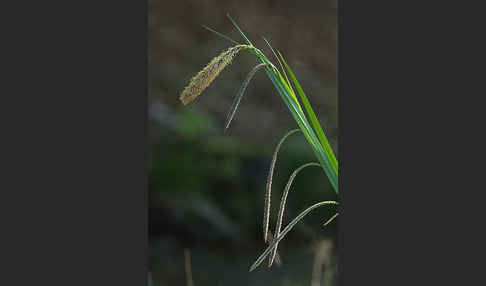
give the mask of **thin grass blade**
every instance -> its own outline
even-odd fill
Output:
[[[339,214],[340,213],[337,213],[334,215],[323,224],[323,226],[326,226],[334,220]]]
[[[272,46],[271,46],[269,42],[266,38],[262,36],[263,39],[269,47],[277,60],[278,61],[287,82],[287,83],[291,88],[291,84],[288,78],[284,68],[280,60]]]
[[[226,39],[232,42],[237,45],[238,45],[242,44],[234,40],[228,36],[225,35],[219,32],[218,32],[211,28],[207,26],[203,25],[202,26],[202,27],[220,36],[221,37]]]
[[[227,16],[238,31],[249,45],[254,45],[251,42],[242,31],[236,23],[229,14],[228,12],[227,15]]]
[[[280,72],[277,71],[276,73],[278,76],[280,81],[288,93],[295,104],[299,109],[299,110],[303,112],[302,108],[299,101],[298,101],[294,91],[293,90],[292,86],[287,84],[287,83],[282,76]]]

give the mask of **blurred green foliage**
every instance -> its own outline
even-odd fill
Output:
[[[149,156],[149,171],[148,175],[150,196],[155,204],[158,199],[173,195],[187,200],[204,199],[212,202],[220,208],[241,227],[245,228],[246,233],[256,232],[251,237],[259,237],[260,226],[258,222],[262,214],[263,206],[263,194],[272,153],[279,138],[274,138],[265,146],[256,145],[242,139],[223,135],[221,130],[215,127],[215,120],[206,115],[199,114],[192,107],[181,111],[179,128],[175,131],[168,131],[158,127],[156,123],[151,122],[151,131],[164,135],[165,140],[160,140],[152,145]],[[326,177],[319,168],[309,168],[298,175],[290,191],[286,216],[287,220],[315,201],[332,199],[336,198]],[[312,151],[301,134],[297,133],[286,142],[282,148],[277,162],[272,195],[272,214],[276,214],[282,191],[292,171],[303,163],[316,161]],[[310,216],[308,220],[317,230],[319,223],[330,214],[324,209],[316,216]]]

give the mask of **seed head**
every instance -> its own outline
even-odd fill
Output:
[[[180,96],[180,99],[185,106],[191,102],[204,91],[219,74],[226,66],[230,64],[233,58],[237,55],[239,51],[247,49],[254,49],[254,47],[247,45],[237,45],[223,52],[218,56],[212,59],[210,63],[195,76],[192,78],[188,86],[186,86]]]

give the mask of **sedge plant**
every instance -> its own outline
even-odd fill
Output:
[[[279,142],[274,152],[269,170],[265,192],[265,201],[263,221],[263,237],[267,247],[250,268],[250,272],[254,270],[268,257],[268,267],[272,265],[275,259],[279,260],[277,249],[279,243],[288,232],[304,217],[311,211],[321,206],[338,205],[337,201],[325,201],[319,202],[307,208],[296,217],[282,230],[282,221],[287,197],[291,186],[294,179],[301,170],[308,167],[316,167],[321,168],[327,177],[335,193],[339,194],[338,181],[338,162],[312,107],[307,97],[295,75],[280,52],[273,49],[268,41],[263,38],[277,60],[280,69],[260,50],[254,46],[231,17],[227,15],[230,20],[245,42],[243,44],[206,26],[203,27],[232,42],[234,46],[223,52],[213,60],[193,78],[180,95],[180,99],[184,105],[189,104],[201,94],[240,51],[248,51],[254,55],[259,63],[250,72],[242,84],[236,95],[225,122],[224,131],[226,133],[248,84],[256,72],[263,69],[294,118],[299,128],[288,132]],[[292,173],[285,187],[280,204],[274,235],[269,230],[270,199],[273,174],[279,149],[288,136],[301,131],[316,156],[317,162],[312,162],[302,165]],[[324,223],[324,227],[338,216],[337,212]]]

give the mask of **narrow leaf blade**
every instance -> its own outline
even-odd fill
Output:
[[[332,149],[316,116],[309,101],[302,88],[291,69],[285,61],[283,57],[279,52],[280,57],[286,68],[294,84],[306,110],[312,124],[323,147],[336,174],[338,173],[338,163]]]

